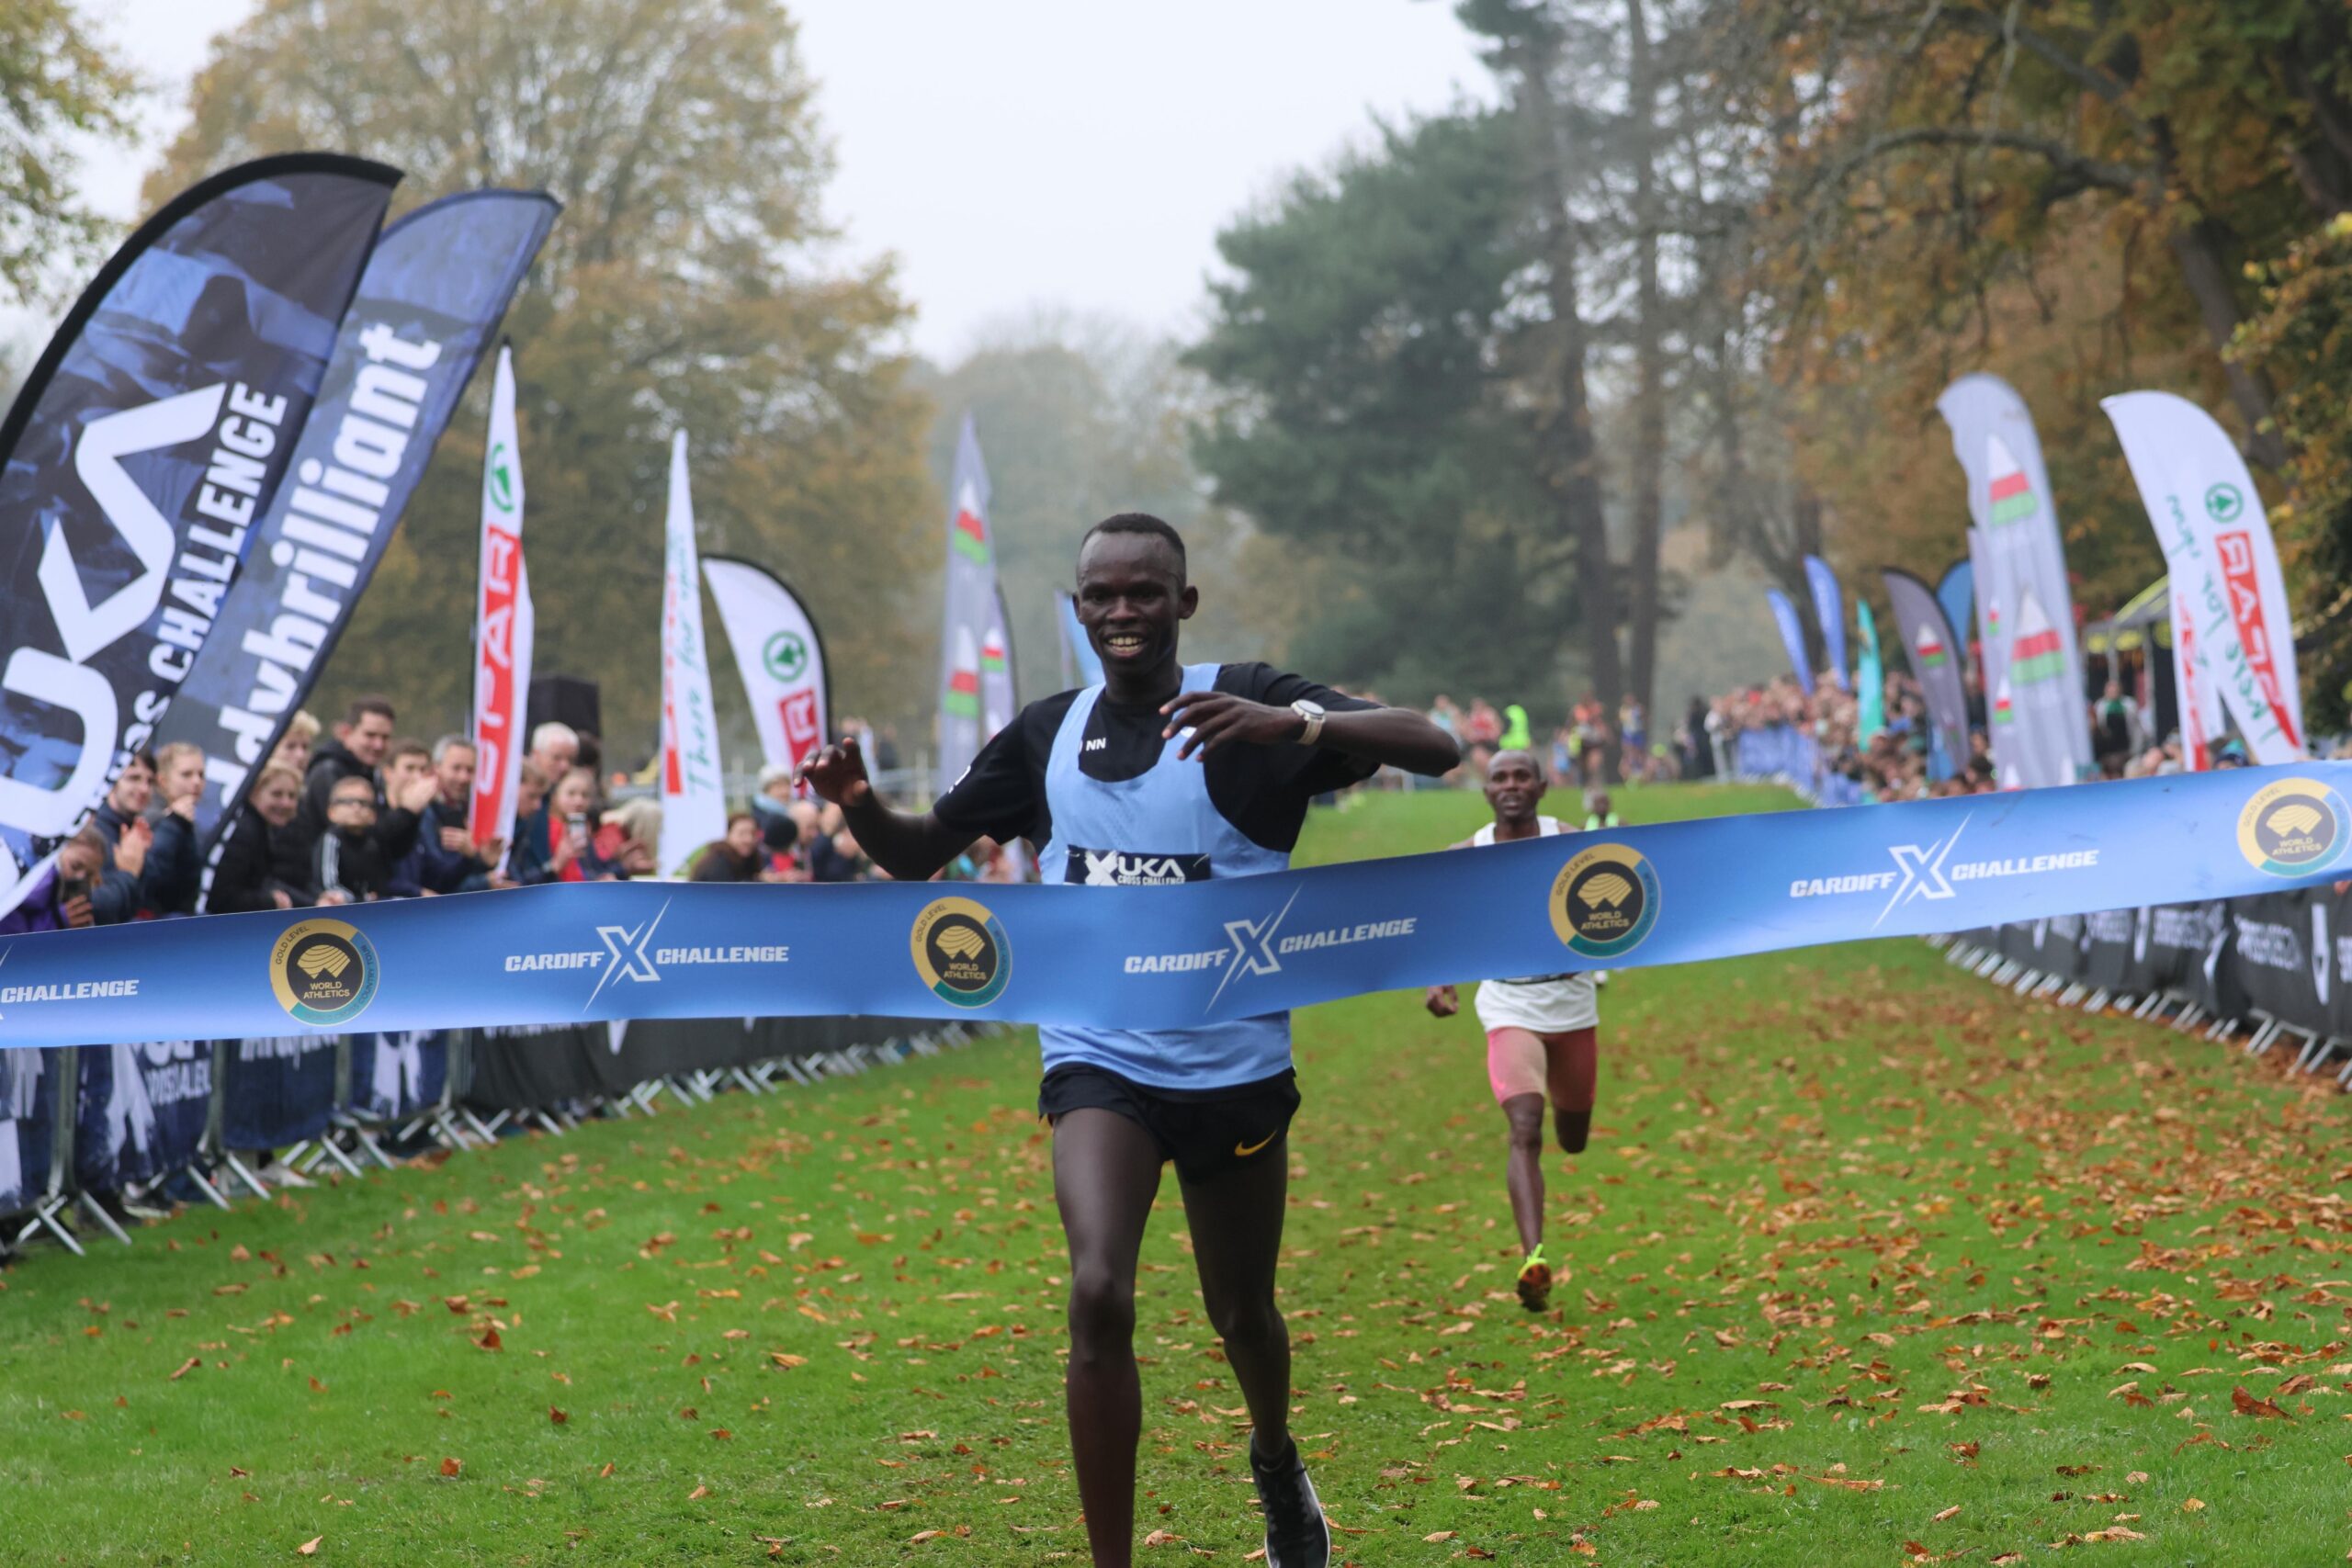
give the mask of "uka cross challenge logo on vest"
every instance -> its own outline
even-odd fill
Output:
[[[913,964],[927,987],[949,1005],[966,1009],[982,1008],[1001,997],[1009,980],[1012,964],[1011,946],[1001,923],[987,907],[966,897],[944,897],[928,904],[918,915],[910,932]]]
[[[1590,959],[1611,959],[1636,947],[1653,929],[1661,908],[1661,889],[1654,866],[1638,851],[1623,844],[1608,843],[1587,848],[1569,860],[1555,877],[1547,902],[1552,925],[1560,941],[1571,950]]]

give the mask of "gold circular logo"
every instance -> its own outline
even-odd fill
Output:
[[[1547,901],[1555,934],[1572,951],[1595,959],[1613,958],[1639,945],[1656,923],[1661,906],[1660,886],[1654,867],[1638,851],[1623,844],[1605,843],[1585,849],[1569,860],[1555,877]]]
[[[375,948],[362,931],[340,920],[313,918],[288,926],[272,946],[269,962],[270,978],[277,998],[287,1012],[300,1021],[320,1027],[336,1027],[356,1017],[372,1002],[379,983],[379,965]]]
[[[2307,777],[2290,777],[2265,786],[2247,800],[2238,820],[2238,844],[2248,863],[2270,874],[2288,877],[2305,875],[2329,867],[2344,855],[2352,825],[2343,798],[2327,784]]]
[[[910,948],[914,964],[925,984],[942,999],[958,1008],[977,1009],[996,1000],[1009,981],[1012,961],[1009,941],[1001,924],[988,908],[969,898],[952,897],[935,900],[920,911],[910,931]]]

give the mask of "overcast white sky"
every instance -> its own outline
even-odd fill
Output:
[[[955,360],[985,324],[1043,306],[1114,315],[1152,331],[1182,331],[1197,317],[1217,228],[1300,165],[1317,164],[1365,132],[1373,116],[1442,109],[1458,96],[1490,96],[1487,80],[1445,0],[797,0],[804,61],[820,84],[818,108],[840,163],[827,202],[854,254],[896,252],[905,291],[919,309],[912,345],[936,360]],[[138,217],[138,185],[157,150],[179,124],[187,85],[211,37],[250,13],[254,0],[76,0],[163,91],[147,113],[148,141],[134,154],[85,164],[84,186],[95,206],[126,221]]]

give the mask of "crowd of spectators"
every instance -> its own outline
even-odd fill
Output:
[[[304,711],[254,775],[209,873],[197,829],[198,804],[207,782],[205,755],[186,742],[132,753],[119,768],[102,802],[0,925],[0,935],[189,915],[319,907],[564,882],[625,879],[656,874],[662,807],[626,773],[605,774],[597,739],[560,722],[537,726],[522,765],[513,843],[475,837],[469,827],[478,756],[466,735],[447,734],[430,743],[399,736],[397,712],[387,699],[360,697],[329,731]],[[786,769],[761,772],[752,798],[729,817],[724,835],[690,856],[684,874],[696,881],[844,882],[879,875],[847,831],[838,807],[797,795]],[[971,879],[1016,880],[1025,868],[1019,856],[984,840],[958,866]],[[854,718],[847,722],[880,760],[892,758],[896,741]]]

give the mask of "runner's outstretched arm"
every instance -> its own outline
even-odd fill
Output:
[[[1461,757],[1455,740],[1421,714],[1409,709],[1383,707],[1333,711],[1325,717],[1317,746],[1350,756],[1429,776],[1440,776],[1458,765]],[[1162,708],[1168,716],[1168,736],[1188,728],[1193,731],[1180,750],[1179,758],[1189,758],[1237,742],[1274,746],[1295,741],[1307,721],[1290,708],[1270,705],[1227,692],[1204,691],[1180,694]]]
[[[858,742],[850,738],[823,749],[802,766],[798,774],[820,797],[842,807],[846,825],[865,852],[895,880],[917,882],[928,880],[967,847],[978,835],[943,824],[931,811],[917,814],[896,809],[882,802],[868,778]]]

